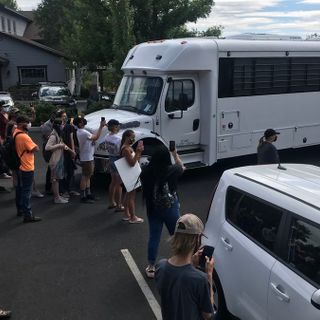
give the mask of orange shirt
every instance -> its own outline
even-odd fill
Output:
[[[25,171],[34,171],[34,153],[30,151],[37,147],[37,146],[32,140],[25,132],[18,129],[15,129],[13,136],[15,136],[18,132],[22,132],[24,133],[18,135],[15,140],[15,144],[17,153],[20,158],[21,164],[19,168],[20,170]]]

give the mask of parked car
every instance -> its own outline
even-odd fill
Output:
[[[32,95],[32,97],[40,101],[50,103],[54,105],[58,105],[65,108],[65,109],[73,114],[77,114],[77,103],[70,91],[65,83],[55,82],[46,82],[44,83],[39,83],[39,87],[38,91],[34,92]]]
[[[0,101],[5,101],[5,103],[4,107],[9,107],[9,111],[10,111],[12,107],[13,109],[14,104],[13,100],[9,92],[1,91],[0,92]]]
[[[209,212],[204,233],[209,239],[203,238],[204,244],[214,247],[215,270],[214,276],[217,289],[216,303],[219,316],[223,319],[229,319],[230,314],[242,320],[282,320],[286,319],[295,320],[307,319],[312,320],[320,320],[320,168],[311,165],[295,164],[285,164],[279,167],[275,165],[251,166],[228,170],[224,172],[216,189]]]
[[[90,96],[87,100],[87,104],[89,107],[92,103],[102,101],[107,101],[112,103],[114,99],[115,95],[115,93],[113,92],[103,92],[99,91],[98,93],[93,96]]]

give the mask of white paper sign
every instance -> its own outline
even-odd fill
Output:
[[[141,168],[139,162],[137,161],[134,167],[130,166],[125,158],[120,158],[120,159],[114,162],[119,174],[126,189],[128,193],[129,192],[141,186],[140,180],[139,177],[141,172]]]

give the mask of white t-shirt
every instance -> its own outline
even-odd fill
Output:
[[[94,153],[95,147],[91,139],[92,135],[90,132],[84,129],[77,129],[77,136],[79,144],[79,153],[80,161],[91,161],[95,158],[93,157]]]
[[[110,156],[116,157],[120,155],[120,152],[121,138],[117,135],[109,133],[106,137],[105,144],[106,142],[106,148]]]

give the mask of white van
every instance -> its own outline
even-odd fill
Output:
[[[320,144],[320,110],[319,106],[320,94],[320,41],[229,40],[225,39],[193,38],[191,39],[176,39],[146,42],[135,46],[128,54],[122,66],[124,75],[115,97],[112,108],[98,111],[86,116],[88,128],[94,130],[98,128],[101,117],[108,119],[116,119],[122,123],[122,130],[134,129],[137,140],[143,140],[148,154],[159,143],[167,145],[170,140],[175,140],[178,152],[187,168],[211,165],[221,159],[255,153],[259,139],[267,128],[274,128],[282,134],[276,145],[278,149],[293,148]],[[108,158],[104,142],[107,131],[105,130],[98,141],[95,157]]]
[[[320,320],[320,168],[311,165],[293,164],[283,164],[284,170],[275,165],[251,166],[232,169],[224,172],[216,189],[208,215],[204,233],[209,239],[203,238],[205,244],[214,247],[217,293],[216,300],[218,312],[222,319],[227,319],[230,314],[244,320]]]

